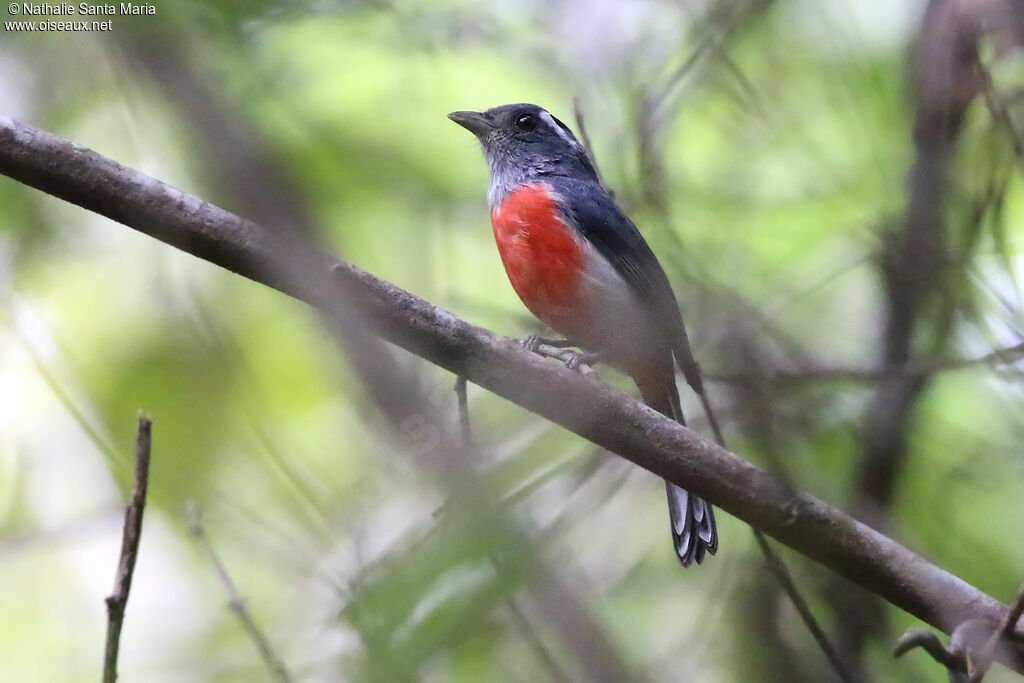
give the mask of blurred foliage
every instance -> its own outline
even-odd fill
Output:
[[[0,112],[62,135],[257,221],[291,215],[359,265],[492,330],[519,337],[537,330],[505,280],[487,225],[485,165],[472,138],[444,118],[452,110],[532,100],[569,122],[578,95],[603,174],[670,271],[704,371],[725,381],[712,384],[735,450],[833,504],[852,509],[864,411],[876,381],[832,378],[821,369],[871,370],[878,357],[885,302],[877,265],[887,234],[901,227],[912,155],[907,57],[922,3],[779,1],[502,2],[244,2],[160,2],[155,17],[114,17],[112,33],[4,33],[0,51]],[[188,534],[182,506],[194,500],[204,512],[208,533],[279,655],[297,680],[572,680],[579,675],[565,646],[521,593],[521,579],[495,570],[502,546],[487,526],[447,510],[447,493],[392,437],[311,312],[279,295],[11,181],[0,183],[0,638],[0,678],[16,682],[95,679],[101,660],[105,597],[113,579],[137,410],[153,415],[155,444],[149,510],[122,642],[121,673],[126,681],[249,681],[266,676],[255,649],[225,606],[227,596]],[[824,659],[769,578],[744,526],[721,513],[722,549],[700,569],[682,573],[671,554],[660,481],[499,399],[469,390],[480,471],[536,537],[536,547],[566,578],[629,663],[654,680],[830,680]],[[1018,362],[941,369],[915,408],[886,531],[993,596],[1009,599],[1022,573],[1024,399]],[[923,361],[975,358],[1021,342],[1020,245],[1024,195],[1011,138],[980,99],[972,106],[950,167],[945,212],[951,254],[960,271],[941,301],[953,307],[947,333],[917,339]],[[891,643],[915,619],[887,607],[888,622],[867,642],[866,667],[876,680],[935,680],[944,675],[920,652],[891,660]],[[829,633],[836,630],[827,572],[784,552]],[[453,377],[400,352],[454,424]],[[990,54],[997,91],[1012,105],[1021,83],[1019,59]]]

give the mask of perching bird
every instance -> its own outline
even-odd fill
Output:
[[[601,183],[586,151],[566,125],[537,105],[512,103],[482,112],[458,111],[448,117],[476,135],[490,168],[489,205],[498,250],[514,290],[537,318],[580,348],[594,353],[630,375],[647,405],[682,424],[684,420],[675,379],[675,364],[679,365],[689,385],[701,395],[703,389],[674,293],[664,270],[632,221],[627,217]],[[683,566],[702,562],[706,553],[715,554],[718,538],[712,507],[704,500],[666,481],[675,552]]]

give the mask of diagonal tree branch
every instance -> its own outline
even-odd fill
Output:
[[[359,309],[368,328],[379,336],[536,413],[670,481],[700,493],[716,505],[948,634],[964,620],[973,618],[998,623],[1007,610],[1003,604],[904,547],[806,493],[795,491],[755,466],[611,388],[525,352],[517,342],[482,329],[352,265],[319,253],[306,264],[311,278],[324,289],[315,299],[322,303],[331,291]],[[0,117],[0,173],[47,193],[96,212],[217,265],[307,301],[314,297],[274,274],[273,240],[257,225],[52,134]],[[1002,660],[1024,671],[1024,656],[1011,662],[1005,655]]]

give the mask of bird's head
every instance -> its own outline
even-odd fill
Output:
[[[502,196],[520,184],[548,176],[561,176],[584,180],[596,180],[596,174],[584,148],[565,124],[541,107],[531,104],[509,104],[482,111],[458,111],[450,113],[448,117],[474,134],[480,143],[491,170],[491,204],[499,203]]]

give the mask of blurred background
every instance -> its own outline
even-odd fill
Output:
[[[1024,432],[1022,239],[1020,10],[1010,2],[843,0],[400,2],[178,0],[156,4],[154,16],[113,17],[110,33],[4,32],[0,41],[0,114],[49,130],[244,216],[326,242],[344,258],[490,330],[516,337],[541,331],[511,291],[494,247],[486,203],[487,169],[473,137],[444,117],[448,112],[522,101],[540,104],[574,127],[576,97],[603,176],[669,271],[733,451],[871,524],[1000,600],[1010,600],[1024,573]],[[232,611],[214,565],[190,532],[188,508],[201,512],[205,533],[292,680],[581,681],[582,658],[498,565],[493,535],[444,512],[448,491],[393,435],[312,311],[291,299],[7,179],[0,179],[0,677],[8,681],[96,680],[132,462],[136,415],[143,410],[155,420],[149,507],[122,642],[120,671],[124,681],[254,681],[272,676]],[[701,567],[683,572],[673,556],[659,479],[472,385],[468,393],[478,470],[533,539],[532,551],[557,568],[626,668],[654,681],[828,681],[836,677],[771,577],[745,525],[720,512],[721,551]],[[935,681],[946,675],[920,650],[894,661],[891,644],[915,620],[795,554],[779,549],[850,670],[865,680]],[[398,362],[456,425],[453,376],[399,350]],[[599,369],[604,379],[631,390],[613,370]]]

